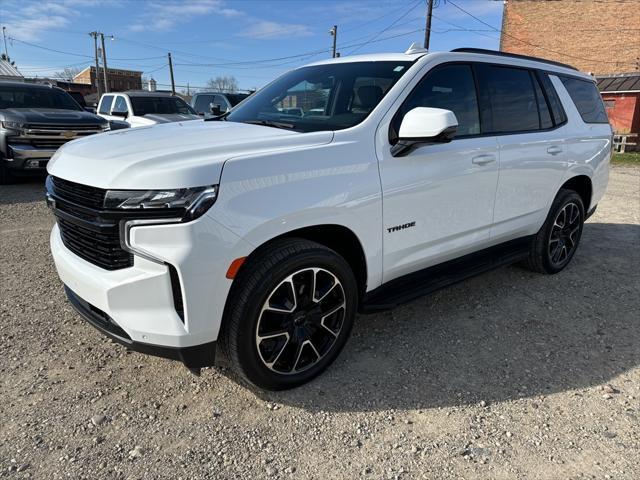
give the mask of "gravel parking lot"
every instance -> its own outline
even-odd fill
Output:
[[[42,181],[0,187],[0,478],[149,479],[243,479],[260,478],[333,479],[369,478],[572,479],[583,478],[640,479],[640,168],[618,167],[612,169],[609,191],[585,229],[581,247],[569,268],[555,277],[534,274],[515,266],[494,271],[387,313],[359,317],[348,345],[332,368],[313,383],[293,391],[277,393],[255,392],[237,384],[224,368],[207,369],[197,378],[178,363],[131,353],[106,339],[78,317],[67,303],[49,254],[48,237],[53,221],[44,204]]]

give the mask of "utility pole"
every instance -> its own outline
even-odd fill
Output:
[[[5,57],[7,62],[10,62],[10,59],[8,55],[6,37],[6,27],[4,26],[3,25],[2,30],[4,45]]]
[[[172,94],[175,95],[175,84],[174,77],[172,59],[170,51],[168,54],[168,62],[170,74],[171,84]]]
[[[98,46],[97,42],[98,32],[94,31],[90,33],[94,40],[94,48],[95,64],[96,72],[95,76],[96,86],[96,90],[99,98],[101,97],[102,93],[100,82],[99,73]]]
[[[433,0],[427,0],[427,7],[426,26],[425,31],[424,48],[428,50],[429,49],[432,17],[433,4]]]
[[[336,53],[337,33],[337,29],[339,28],[335,24],[329,32],[333,38],[332,54],[332,58],[336,58]]]
[[[100,32],[102,52],[103,70],[104,85],[104,89],[105,93],[109,93],[108,75],[107,70],[107,66],[106,53],[104,39],[104,34]]]

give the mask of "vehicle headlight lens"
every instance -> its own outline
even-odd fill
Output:
[[[214,204],[217,197],[218,185],[179,189],[161,190],[111,190],[107,191],[104,202],[104,207],[108,209],[117,209],[132,210],[137,209],[152,210],[167,210],[167,214],[179,216],[184,220],[192,220],[201,216]]]
[[[4,129],[18,130],[18,131],[23,129],[24,125],[23,123],[15,121],[2,121],[1,124]]]
[[[109,131],[111,128],[111,126],[109,122],[105,122],[107,123],[101,125],[100,128],[102,132]]]

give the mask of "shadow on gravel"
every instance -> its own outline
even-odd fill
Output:
[[[0,206],[20,204],[21,203],[29,203],[37,201],[44,201],[45,195],[44,177],[38,177],[30,178],[25,178],[17,179],[15,184],[7,185],[0,185]]]
[[[589,223],[585,227],[582,244],[571,266],[558,275],[550,276],[535,274],[515,266],[501,269],[454,286],[387,313],[358,317],[354,331],[344,351],[330,370],[308,385],[292,391],[275,393],[255,392],[261,398],[314,411],[376,411],[429,408],[513,400],[575,389],[578,396],[580,390],[609,382],[617,375],[640,364],[640,225]]]

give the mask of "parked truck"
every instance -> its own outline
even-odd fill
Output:
[[[45,173],[48,161],[59,147],[71,140],[106,131],[110,128],[108,121],[84,110],[68,93],[59,88],[47,85],[0,81],[0,184],[12,183],[16,177]]]

